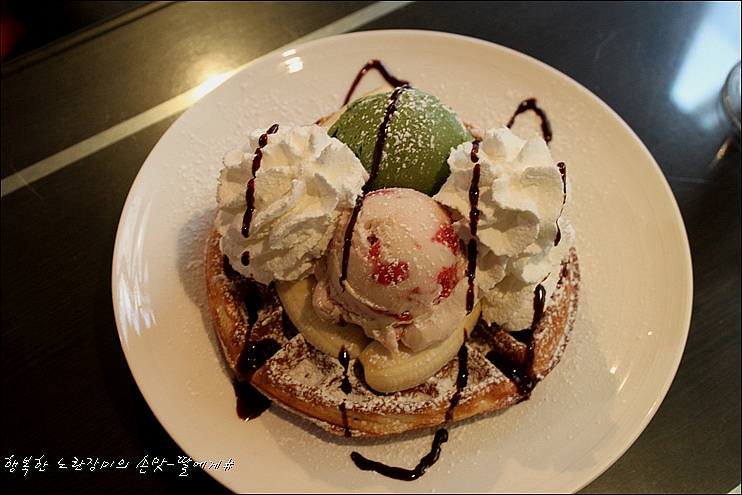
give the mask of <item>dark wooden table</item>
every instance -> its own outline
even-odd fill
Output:
[[[632,447],[607,471],[584,488],[584,492],[726,493],[740,484],[740,142],[718,106],[718,92],[725,74],[740,57],[739,3],[690,2],[620,3],[504,2],[384,2],[154,3],[96,28],[2,64],[2,418],[3,490],[13,492],[172,492],[192,489],[227,491],[203,471],[194,470],[188,479],[165,473],[142,476],[133,469],[86,473],[58,469],[57,459],[90,456],[134,460],[149,454],[174,458],[183,453],[158,422],[137,388],[119,343],[112,305],[111,262],[118,220],[132,182],[153,146],[183,110],[158,113],[157,108],[202,83],[198,66],[208,60],[216,71],[228,72],[293,41],[352,31],[405,28],[457,33],[501,44],[543,61],[579,82],[611,106],[637,133],[661,167],[683,214],[692,253],[694,276],[694,306],[686,349],[674,382],[654,418]],[[674,81],[683,70],[697,70],[692,102],[681,104],[673,94]],[[34,460],[27,475],[22,468],[23,457],[44,457],[51,465],[40,473]],[[699,69],[687,66],[692,58],[706,62]],[[12,473],[8,458],[21,461]]]

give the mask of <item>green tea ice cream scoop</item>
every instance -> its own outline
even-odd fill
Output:
[[[395,187],[411,188],[432,196],[438,191],[449,175],[447,160],[452,149],[464,142],[473,138],[459,117],[436,97],[413,87],[405,86],[394,90],[368,95],[351,102],[329,130],[329,134],[349,146],[358,157],[367,171],[372,172],[376,146],[381,148],[377,177],[368,185],[370,190]]]

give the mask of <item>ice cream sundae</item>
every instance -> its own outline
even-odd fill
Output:
[[[509,406],[529,397],[533,388],[559,361],[575,317],[579,277],[573,230],[569,220],[571,188],[566,165],[552,156],[546,136],[523,140],[506,125],[481,131],[465,122],[436,97],[385,73],[390,85],[345,104],[338,112],[299,127],[277,125],[251,133],[244,146],[226,153],[217,191],[218,212],[207,244],[206,273],[209,302],[227,362],[239,382],[248,383],[268,399],[331,432],[348,436],[384,435],[443,424]]]

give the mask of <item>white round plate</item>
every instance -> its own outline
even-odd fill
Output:
[[[582,86],[549,66],[509,49],[483,41],[454,35],[420,31],[372,31],[336,36],[296,46],[293,53],[269,55],[250,64],[188,110],[166,132],[143,165],[128,195],[117,234],[112,271],[113,300],[120,339],[131,371],[151,409],[171,436],[194,461],[223,461],[220,468],[205,471],[236,492],[567,492],[579,490],[609,467],[637,439],[660,405],[675,375],[686,341],[692,305],[692,273],[688,243],[679,209],[658,165],[635,134],[609,107]],[[451,426],[439,460],[418,481],[402,482],[356,468],[349,456],[353,450],[388,464],[411,468],[431,449],[432,429],[383,439],[357,440],[334,437],[274,406],[254,421],[239,420],[231,377],[220,352],[205,300],[202,259],[206,236],[215,212],[215,191],[223,153],[243,143],[248,132],[273,125],[307,124],[339,108],[356,74],[369,59],[380,59],[398,77],[436,95],[469,122],[485,128],[505,125],[522,99],[534,97],[550,118],[554,136],[550,146],[556,159],[566,162],[573,187],[573,218],[582,273],[579,315],[561,363],[535,390],[530,400],[510,408]],[[380,75],[371,71],[357,94],[381,84]],[[530,133],[527,113],[518,124]]]

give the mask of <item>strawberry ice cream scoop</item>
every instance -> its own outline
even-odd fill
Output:
[[[399,340],[414,351],[422,349],[449,336],[466,313],[466,256],[447,212],[432,198],[415,190],[403,188],[373,190],[365,196],[349,241],[347,231],[350,214],[346,214],[330,244],[324,263],[320,263],[316,272],[318,282],[312,297],[316,312],[326,321],[353,323],[362,326],[366,334],[396,353]]]

